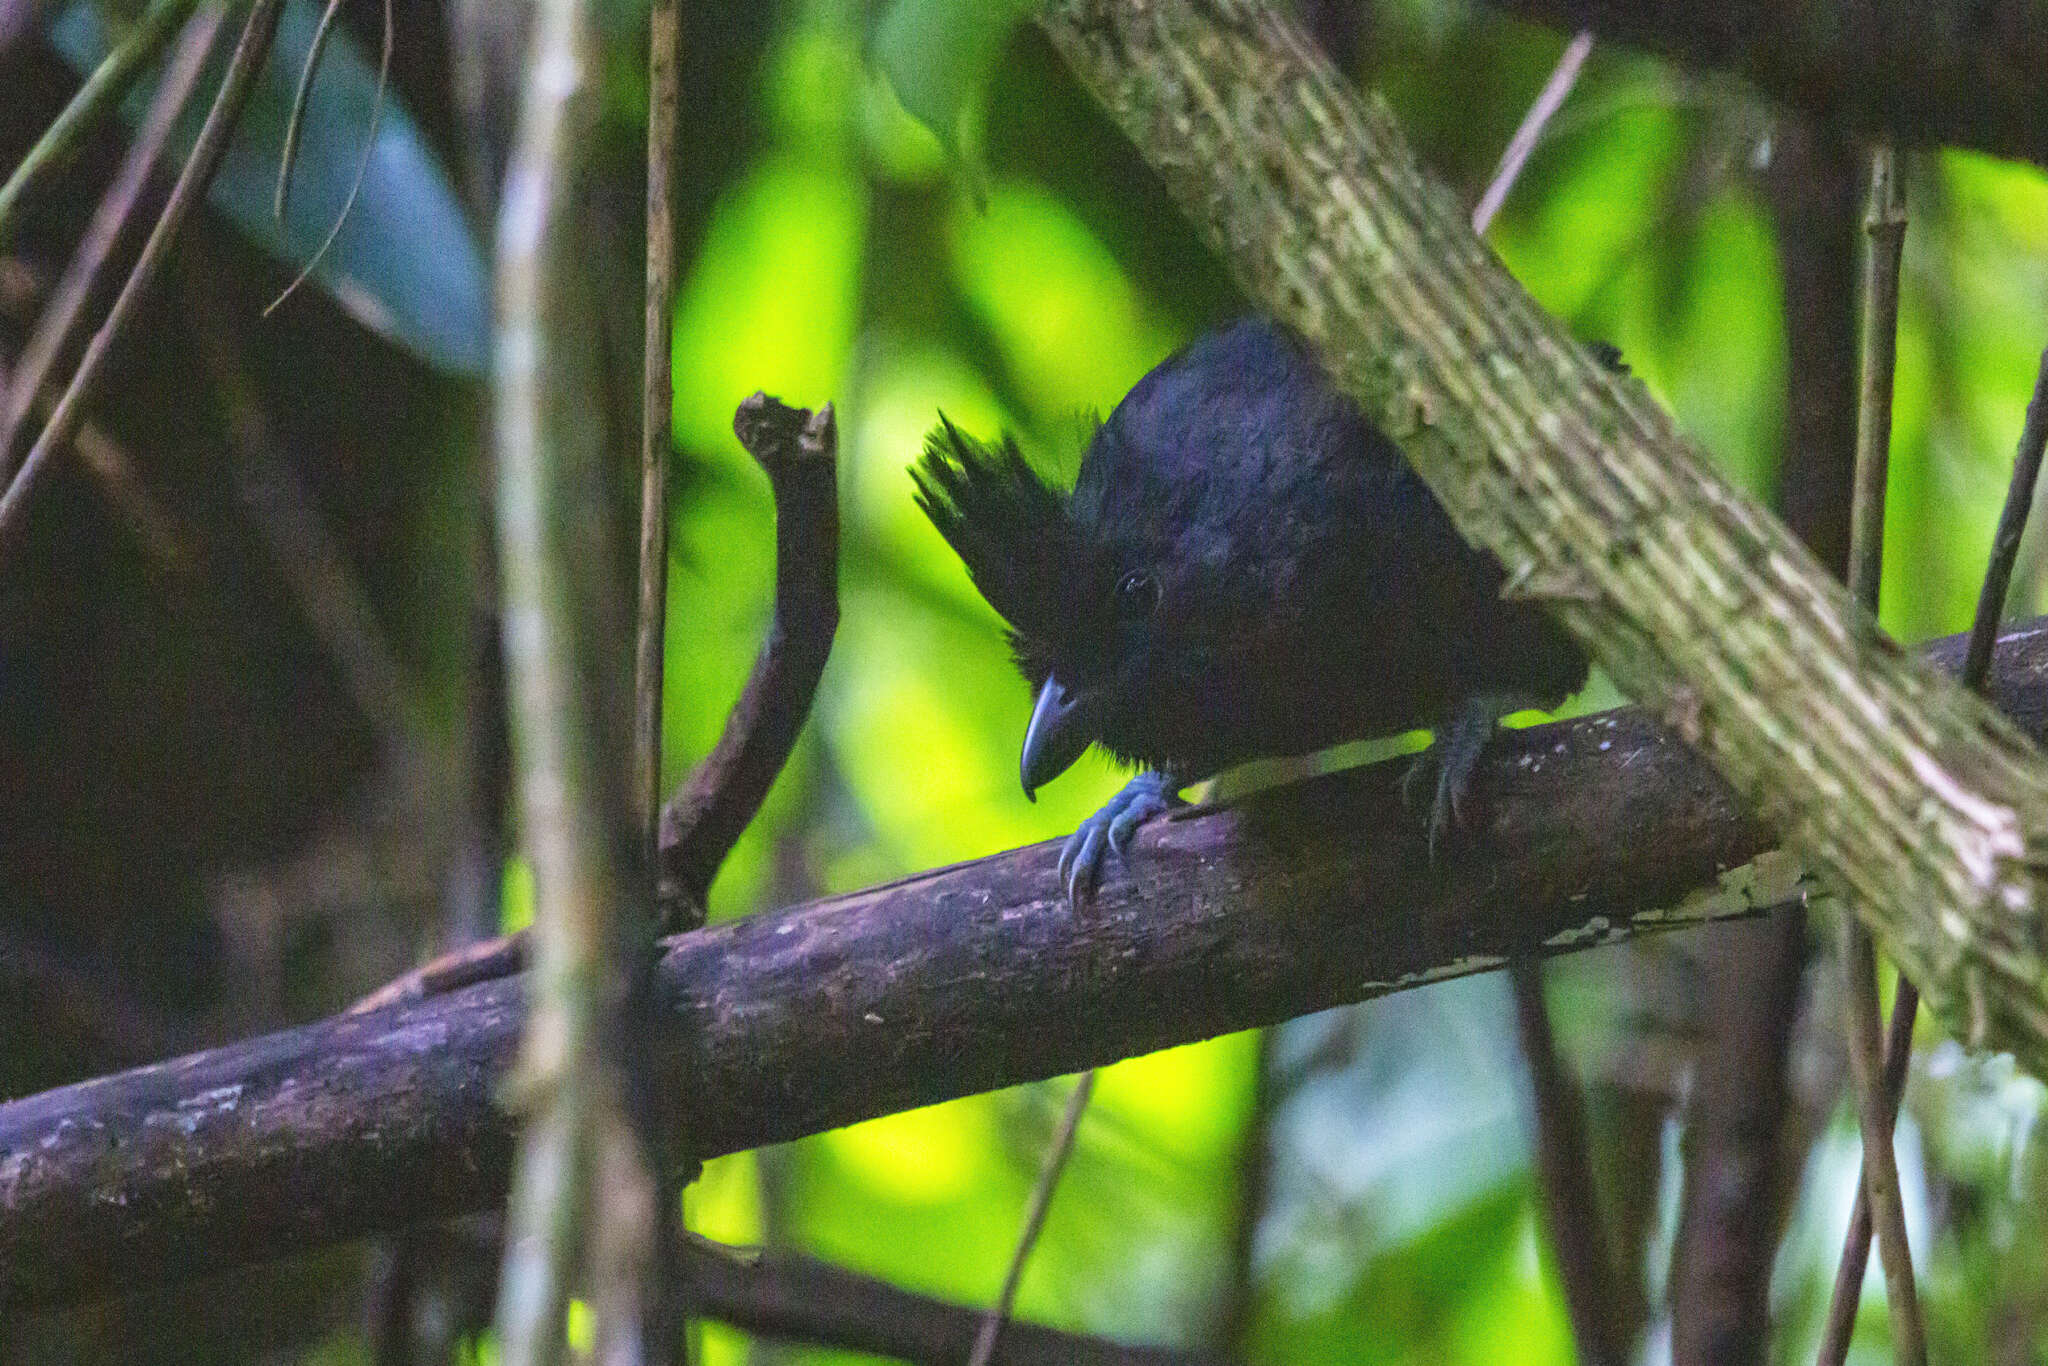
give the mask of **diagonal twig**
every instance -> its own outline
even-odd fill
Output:
[[[107,263],[137,217],[150,176],[204,70],[205,59],[226,18],[220,7],[209,7],[188,24],[120,167],[96,208],[77,249],[24,346],[0,411],[0,473],[13,470],[12,453],[22,426],[60,359],[73,349],[90,300],[98,290]]]
[[[1080,1075],[1070,1093],[1054,1138],[1046,1153],[1028,1205],[1025,1221],[997,1298],[983,1316],[967,1366],[990,1366],[1004,1328],[1012,1313],[1025,1268],[1040,1236],[1050,1205],[1075,1144],[1078,1128],[1092,1096],[1098,1074],[1092,1069]]]
[[[188,217],[198,205],[219,166],[276,32],[282,0],[254,0],[227,72],[190,155],[149,238],[102,325],[94,335],[48,423],[0,499],[0,557],[4,557],[19,536],[27,505],[60,451],[66,448],[84,417],[112,349],[150,287]]]
[[[440,768],[432,726],[426,720],[419,685],[395,652],[342,541],[283,449],[265,410],[220,289],[221,268],[202,243],[196,243],[185,264],[183,303],[198,322],[197,361],[218,392],[225,419],[227,458],[224,473],[241,510],[315,640],[339,674],[356,709],[371,728],[384,761],[395,768],[424,773]]]
[[[1595,37],[1590,30],[1579,30],[1568,43],[1545,84],[1529,108],[1502,155],[1494,175],[1472,212],[1473,232],[1483,236],[1504,203],[1547,126],[1568,97],[1593,46]]]
[[[74,439],[75,451],[86,473],[95,480],[110,508],[131,533],[156,568],[175,578],[192,574],[196,552],[193,530],[143,482],[134,457],[100,426],[88,420],[81,425]],[[54,408],[55,395],[47,389],[33,396],[30,412],[45,415]],[[0,366],[0,391],[7,391],[12,378],[4,366]]]
[[[153,0],[137,22],[93,72],[0,187],[0,244],[4,244],[18,223],[18,215],[30,186],[64,160],[93,125],[116,108],[143,71],[161,54],[195,8],[199,0]]]

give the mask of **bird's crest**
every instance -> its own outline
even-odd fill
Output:
[[[1011,436],[994,445],[966,435],[941,414],[940,424],[927,435],[924,453],[910,471],[917,488],[917,502],[964,563],[977,589],[1009,626],[1023,664],[1033,642],[1059,640],[1072,630],[1077,593],[1093,559],[1068,515],[1067,495],[1047,482],[1023,457]]]

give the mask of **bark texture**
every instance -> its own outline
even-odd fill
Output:
[[[1474,780],[1481,821],[1461,858],[1435,866],[1397,791],[1401,760],[1269,792],[1233,808],[1192,811],[1141,833],[1128,877],[1113,877],[1086,918],[1069,913],[1049,843],[673,938],[656,983],[670,1026],[649,1042],[657,1073],[703,1156],[778,1142],[869,1117],[1070,1071],[1502,964],[1509,955],[1571,951],[1653,930],[1742,916],[1799,891],[1789,860],[1752,860],[1772,841],[1684,745],[1636,711],[1627,710],[1506,734]],[[503,1201],[514,1127],[498,1103],[522,1018],[522,982],[507,980],[380,1012],[346,1016],[0,1105],[0,1308],[21,1309],[214,1272],[355,1237],[493,1207]],[[2048,726],[2048,619],[2010,633],[1998,657],[1996,698],[2035,735]],[[1955,637],[1933,651],[1953,670],[1963,649]]]

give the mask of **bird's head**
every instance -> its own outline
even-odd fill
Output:
[[[1175,529],[1189,524],[1173,493],[1123,479],[1109,497],[1084,461],[1081,488],[1070,492],[1052,485],[1022,457],[1012,439],[989,445],[966,435],[942,418],[912,472],[920,505],[965,564],[975,585],[1008,626],[1015,657],[1036,698],[1020,761],[1026,795],[1068,768],[1093,742],[1121,758],[1155,767],[1198,764],[1174,739],[1214,731],[1200,723],[1200,713],[1215,703],[1232,615],[1217,598],[1219,576],[1205,569],[1210,560]],[[1096,461],[1110,428],[1098,432],[1088,460]]]

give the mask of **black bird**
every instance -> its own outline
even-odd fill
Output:
[[[1121,856],[1138,826],[1177,802],[1179,789],[1248,759],[1308,753],[1338,743],[1430,727],[1438,741],[1405,786],[1434,758],[1438,777],[1429,816],[1430,847],[1456,821],[1474,765],[1501,715],[1530,705],[1551,709],[1585,683],[1589,664],[1580,647],[1534,605],[1502,599],[1503,569],[1492,555],[1470,548],[1396,446],[1330,383],[1297,339],[1265,320],[1248,319],[1193,343],[1144,376],[1093,435],[1070,493],[1051,486],[1021,457],[1013,440],[981,444],[942,419],[912,471],[920,505],[962,559],[979,590],[1008,625],[1017,661],[1036,697],[1020,760],[1025,794],[1066,770],[1091,743],[1144,770],[1067,841],[1060,868],[1075,903],[1091,891],[1109,849]]]

